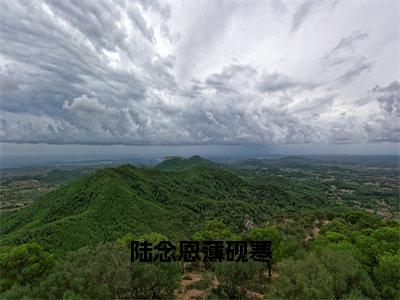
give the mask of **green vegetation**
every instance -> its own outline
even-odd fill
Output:
[[[14,287],[3,294],[4,298],[19,298],[23,296],[44,299],[81,298],[99,299],[134,298],[144,299],[165,298],[172,298],[173,294],[181,275],[179,267],[175,264],[156,264],[129,263],[130,253],[128,248],[109,243],[105,243],[94,247],[87,246],[68,254],[64,260],[58,260],[48,276],[43,276],[38,284],[30,280],[30,286],[25,285],[21,282],[14,282]]]
[[[241,239],[239,235],[232,232],[231,231],[229,227],[222,222],[217,220],[207,221],[203,229],[193,235],[193,240],[204,241],[217,241],[221,240],[226,241],[228,240],[232,241]]]
[[[212,285],[214,278],[215,277],[213,273],[209,271],[207,271],[202,274],[202,278],[199,280],[192,283],[187,286],[187,290],[188,289],[209,290]]]
[[[158,164],[155,168],[163,170],[182,170],[190,168],[197,166],[219,167],[220,165],[209,160],[201,158],[200,156],[196,155],[187,159],[180,157],[169,157],[165,159],[162,163]]]
[[[99,170],[68,183],[77,173],[52,172],[48,184],[60,186],[38,198],[26,208],[1,212],[0,265],[0,298],[5,299],[155,299],[175,298],[178,289],[183,293],[193,289],[203,291],[201,297],[220,298],[251,298],[255,295],[274,298],[309,299],[358,299],[363,298],[400,299],[400,225],[395,217],[398,212],[399,197],[394,192],[392,166],[374,166],[378,175],[386,174],[389,183],[380,182],[370,189],[374,191],[364,198],[357,196],[372,175],[371,165],[364,169],[362,164],[318,162],[297,158],[277,160],[250,160],[225,167],[196,157],[188,159],[170,158],[154,168],[140,168],[129,165]],[[157,242],[170,239],[174,244],[184,239],[203,240],[272,240],[273,260],[272,278],[268,278],[267,265],[252,262],[192,263],[130,263],[130,240]],[[355,183],[354,175],[342,170],[352,170],[362,175]],[[197,279],[180,289],[180,281]],[[382,202],[389,213],[382,213]],[[386,194],[377,191],[384,188],[388,190]]]
[[[372,270],[374,270],[373,274],[382,293],[383,297],[389,299],[399,297],[400,283],[400,253],[394,254],[384,254],[379,256],[379,262],[377,266]]]
[[[223,262],[215,265],[215,273],[220,283],[220,285],[212,292],[216,295],[220,297],[237,298],[241,298],[245,297],[247,292],[258,287],[260,284],[260,275],[262,271],[262,265],[258,263],[252,262]]]
[[[335,298],[339,299],[355,295],[359,297],[376,297],[376,292],[374,286],[366,271],[362,267],[360,263],[353,257],[345,252],[326,249],[318,253],[312,252],[308,254],[301,260],[288,259],[278,264],[279,273],[282,274],[271,286],[272,293],[275,297],[292,298],[331,299]]]
[[[1,277],[0,282],[0,292],[9,289],[14,284],[25,285],[29,283],[33,283],[44,274],[53,266],[54,256],[44,251],[42,247],[36,243],[32,243],[30,244],[25,244],[14,247],[4,247],[0,254],[0,273]]]
[[[62,185],[72,182],[78,178],[93,171],[85,168],[81,169],[66,170],[42,168],[38,167],[35,174],[34,168],[29,168],[28,174],[21,173],[21,170],[11,171],[6,172],[0,176],[0,195],[1,211],[10,211],[19,209],[27,206],[41,197],[46,194]]]
[[[341,298],[353,296],[374,298],[380,295],[384,298],[391,299],[398,297],[400,292],[398,271],[400,266],[398,260],[400,248],[400,225],[396,223],[375,222],[379,220],[367,213],[359,212],[350,212],[342,219],[335,219],[321,227],[320,235],[306,244],[307,254],[300,259],[288,258],[277,265],[278,271],[281,275],[273,285],[273,294],[278,297],[311,298]]]
[[[274,185],[256,186],[225,170],[200,166],[177,172],[138,168],[130,165],[125,165],[120,167],[100,170],[91,175],[83,177],[72,183],[47,194],[27,208],[19,211],[3,212],[1,216],[1,243],[10,245],[37,241],[45,247],[61,254],[88,245],[93,245],[105,241],[114,241],[129,233],[139,235],[150,232],[159,232],[174,239],[191,237],[207,220],[219,220],[228,225],[230,229],[240,233],[246,214],[257,224],[278,212],[293,209],[294,203],[300,203],[301,207],[315,207],[314,203],[305,203],[293,194],[289,194]]]

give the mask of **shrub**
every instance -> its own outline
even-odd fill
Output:
[[[284,258],[289,256],[295,252],[294,247],[297,247],[295,243],[288,240],[284,241],[283,234],[279,230],[274,227],[270,226],[261,227],[255,228],[249,231],[247,235],[247,240],[267,240],[272,241],[272,246],[273,262],[278,262]]]
[[[20,285],[13,285],[12,287],[5,292],[0,295],[0,299],[7,300],[21,300],[31,299],[31,289],[29,285],[22,286]]]
[[[398,253],[393,255],[389,254],[385,254],[379,257],[379,264],[374,268],[373,272],[377,282],[383,298],[390,299],[400,299],[400,254]]]
[[[231,231],[228,226],[223,223],[223,222],[215,220],[211,221],[208,221],[202,230],[198,232],[193,235],[193,240],[205,241],[208,240],[212,241],[221,240],[238,240],[241,238],[236,234],[231,232]]]
[[[350,233],[350,229],[348,225],[341,220],[339,219],[333,219],[331,222],[326,224],[321,227],[320,234],[323,234],[329,231],[339,233],[345,235],[349,235]]]
[[[348,295],[363,295],[369,297],[376,297],[376,292],[374,286],[367,273],[359,262],[354,257],[343,251],[336,251],[329,249],[324,249],[318,252],[311,252],[302,260],[287,259],[278,264],[278,271],[280,275],[271,287],[271,295],[275,297],[292,298],[304,298],[321,299],[342,298]]]
[[[27,284],[34,283],[48,271],[53,266],[54,260],[54,256],[48,252],[44,251],[43,247],[36,243],[31,243],[9,248],[7,252],[0,253],[0,290],[5,291],[15,284],[25,285]]]
[[[278,271],[280,275],[273,283],[271,287],[271,294],[273,297],[286,298],[303,298],[326,299],[334,298],[333,291],[333,280],[332,276],[323,264],[320,263],[315,253],[311,253],[302,260],[295,260],[291,258],[283,261],[278,264]]]
[[[210,288],[214,279],[214,274],[211,272],[206,271],[202,276],[201,279],[190,284],[185,288],[190,289],[206,290]]]
[[[131,289],[130,297],[136,299],[148,299],[169,298],[173,298],[174,291],[178,286],[178,282],[180,278],[180,271],[176,264],[170,263],[172,264],[165,263],[158,265],[150,263],[134,263],[132,266],[132,275],[130,283],[130,291]]]
[[[262,265],[258,263],[252,262],[223,262],[215,265],[215,273],[220,283],[220,287],[213,293],[217,293],[217,295],[223,297],[227,297],[240,298],[245,296],[246,292],[253,288],[259,288],[261,283],[260,280],[262,269]]]
[[[130,255],[129,250],[125,247],[121,247],[111,243],[107,243],[94,247],[85,247],[68,254],[65,261],[59,261],[56,265],[53,272],[40,284],[35,293],[37,297],[44,298],[64,298],[68,296],[78,295],[79,297],[100,299],[121,298],[165,298],[172,297],[173,292],[176,287],[181,275],[179,268],[175,263],[150,264],[144,263],[130,263]]]

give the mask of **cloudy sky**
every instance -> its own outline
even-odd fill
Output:
[[[60,0],[0,0],[0,89],[1,93],[0,136],[3,145],[25,145],[41,143],[52,145],[78,144],[84,145],[254,145],[321,144],[400,143],[400,1],[371,1],[182,1]]]

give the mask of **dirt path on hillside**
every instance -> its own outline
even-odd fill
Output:
[[[208,296],[208,292],[204,290],[192,289],[187,289],[187,286],[201,280],[202,276],[202,274],[198,272],[189,272],[184,274],[183,278],[180,283],[180,287],[175,291],[175,298],[179,300],[186,300],[200,298]]]
[[[314,227],[310,232],[309,234],[306,234],[306,238],[305,236],[304,241],[307,241],[311,239],[315,238],[319,235],[320,229],[318,227]]]
[[[179,300],[188,300],[206,298],[210,294],[211,290],[216,288],[219,284],[218,280],[215,277],[211,284],[211,285],[208,289],[204,290],[195,289],[187,288],[192,284],[201,280],[203,275],[203,272],[194,271],[196,272],[188,272],[184,274],[183,278],[180,283],[180,287],[175,291],[175,298]],[[265,295],[261,293],[253,291],[248,291],[246,295],[248,299],[253,299],[255,300],[264,299]],[[278,279],[279,275],[273,267],[271,274],[271,280]],[[267,272],[263,274],[265,278],[269,277]]]

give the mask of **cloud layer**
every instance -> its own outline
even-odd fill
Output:
[[[1,91],[0,136],[2,142],[65,144],[187,145],[192,144],[244,144],[347,143],[371,141],[400,141],[399,115],[400,111],[399,54],[395,51],[399,36],[399,6],[394,2],[357,4],[333,1],[293,3],[281,2],[204,2],[172,3],[152,1],[0,1],[0,87]],[[364,22],[366,18],[370,21],[367,27]]]

